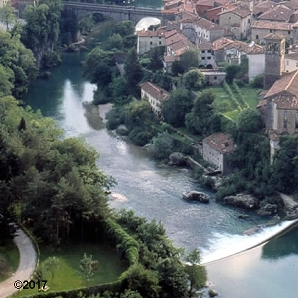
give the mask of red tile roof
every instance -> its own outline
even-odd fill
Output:
[[[154,98],[160,101],[165,101],[169,99],[170,95],[167,91],[150,82],[145,82],[140,84],[141,89],[148,93],[149,94]]]
[[[229,137],[227,134],[221,133],[215,133],[203,139],[203,147],[205,142],[205,144],[207,144],[212,148],[218,152],[223,153],[221,154],[228,153],[229,153],[233,151],[235,146],[233,142]]]
[[[282,78],[276,81],[268,91],[264,97],[265,98],[267,98],[275,96],[282,94],[284,95],[285,93],[289,95],[290,96],[298,96],[298,70],[283,76]]]
[[[258,18],[258,20],[264,20],[277,21],[281,21],[288,22],[293,12],[292,11],[292,10],[285,6],[279,4],[268,10],[262,13]]]

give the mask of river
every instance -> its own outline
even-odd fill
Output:
[[[77,54],[69,54],[64,57],[63,66],[53,69],[53,77],[47,81],[38,80],[30,87],[29,92],[24,99],[25,103],[30,105],[34,110],[40,109],[45,116],[53,118],[65,132],[66,136],[70,136],[83,138],[101,154],[97,164],[105,173],[113,176],[118,184],[114,187],[113,192],[120,194],[119,198],[110,202],[111,207],[117,209],[126,208],[133,209],[137,215],[143,216],[149,219],[155,219],[163,223],[169,236],[176,246],[183,247],[188,251],[197,247],[201,250],[202,262],[207,262],[228,256],[251,247],[271,237],[290,223],[286,222],[281,225],[265,229],[260,233],[250,236],[243,235],[244,231],[264,221],[258,217],[252,214],[249,220],[241,220],[237,217],[242,213],[240,210],[224,207],[214,202],[211,194],[211,201],[209,205],[187,203],[181,199],[181,194],[186,191],[193,190],[201,190],[198,184],[192,179],[190,171],[185,168],[176,168],[163,165],[151,159],[146,150],[133,145],[119,137],[113,132],[107,131],[101,118],[96,115],[88,113],[82,103],[86,101],[91,101],[95,86],[85,81],[81,75],[80,64],[81,56]],[[293,278],[298,276],[298,243],[298,230],[297,228],[279,238],[272,240],[267,244],[236,256],[212,263],[207,264],[208,278],[214,285],[213,287],[221,293],[220,297],[235,298],[244,298],[259,297],[266,298],[295,297],[290,295],[281,295],[285,290],[285,284],[287,292],[295,292],[298,288]],[[292,278],[287,276],[285,272],[289,273]]]

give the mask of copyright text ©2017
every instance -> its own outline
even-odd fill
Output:
[[[47,280],[40,280],[36,281],[32,280],[28,281],[29,280],[20,281],[22,280],[16,280],[14,283],[14,287],[17,289],[32,289],[36,288],[40,289],[44,289],[46,288]]]

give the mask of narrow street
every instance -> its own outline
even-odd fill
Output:
[[[35,269],[37,261],[37,255],[33,245],[31,241],[27,235],[20,229],[17,230],[17,235],[14,240],[19,250],[20,256],[20,261],[19,266],[17,270],[13,276],[3,282],[0,283],[0,298],[8,297],[18,291],[14,286],[14,282],[18,280],[22,281],[29,280]]]

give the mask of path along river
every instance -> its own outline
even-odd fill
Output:
[[[169,236],[177,246],[184,247],[188,251],[197,247],[201,249],[203,263],[219,259],[251,247],[269,238],[291,223],[287,222],[280,225],[265,229],[260,233],[250,236],[244,236],[242,232],[263,221],[252,214],[250,220],[241,220],[237,218],[241,211],[222,206],[211,200],[210,205],[190,204],[181,199],[181,193],[193,189],[200,190],[199,186],[191,177],[189,170],[170,167],[162,165],[150,158],[145,150],[128,143],[117,136],[113,132],[107,131],[103,122],[96,114],[88,113],[82,103],[86,101],[91,101],[95,86],[82,79],[80,65],[81,56],[77,54],[69,54],[64,57],[64,62],[62,66],[53,70],[53,76],[49,81],[43,81],[39,80],[32,85],[24,101],[35,109],[40,109],[45,116],[52,117],[65,132],[66,136],[82,137],[100,153],[98,165],[105,173],[113,176],[119,184],[112,190],[122,195],[110,203],[111,207],[118,209],[125,208],[133,209],[138,215],[151,219],[155,219],[163,223]],[[220,297],[233,298],[268,298],[297,297],[298,283],[298,227],[281,237],[272,240],[267,244],[221,261],[214,262],[207,265],[208,279],[214,284],[214,288],[220,292]]]

